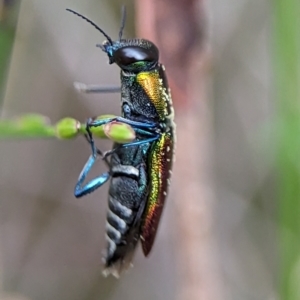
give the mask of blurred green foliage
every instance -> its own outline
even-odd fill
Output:
[[[19,1],[8,1],[0,0],[0,104],[3,102],[4,86],[10,59],[16,30],[17,19],[19,7]]]
[[[279,281],[280,299],[285,300],[296,300],[300,299],[300,288],[299,284],[300,274],[300,29],[300,20],[299,16],[300,8],[300,0],[287,0],[283,1],[277,0],[274,3],[274,41],[273,62],[275,74],[274,82],[276,99],[276,119],[275,134],[277,151],[276,162],[278,174],[279,220]]]
[[[12,48],[14,37],[14,28],[9,27],[1,25],[1,22],[0,25],[0,87],[2,87],[5,79],[10,55]],[[3,88],[0,88],[0,93],[2,89]]]

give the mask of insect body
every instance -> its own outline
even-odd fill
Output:
[[[79,177],[75,190],[75,196],[80,197],[92,192],[110,179],[109,198],[109,208],[107,216],[107,236],[108,244],[105,259],[105,274],[111,273],[116,276],[124,269],[128,267],[137,244],[140,239],[143,251],[146,257],[152,248],[168,189],[171,172],[174,148],[175,128],[173,121],[174,115],[171,97],[165,74],[164,66],[159,63],[159,52],[157,48],[152,42],[142,39],[121,39],[124,25],[124,16],[118,40],[114,41],[101,29],[91,21],[76,12],[68,10],[86,20],[98,29],[107,39],[102,45],[97,45],[108,55],[110,64],[115,63],[121,68],[121,99],[122,115],[119,117],[96,120],[90,119],[87,123],[87,130],[112,122],[122,122],[131,126],[136,134],[136,140],[126,144],[114,144],[113,149],[104,155],[104,161],[110,155],[110,162],[106,161],[110,170],[84,185],[84,182],[88,173],[101,153],[95,146],[91,133],[89,139],[93,152]]]

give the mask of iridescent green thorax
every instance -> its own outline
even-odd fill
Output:
[[[139,84],[147,94],[150,100],[155,107],[158,114],[161,122],[164,122],[168,118],[173,114],[172,102],[170,92],[165,79],[161,76],[164,71],[164,67],[160,65],[160,68],[155,69],[151,71],[145,72],[141,72],[137,74],[136,79]]]

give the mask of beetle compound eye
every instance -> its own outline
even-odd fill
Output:
[[[148,49],[142,48],[138,46],[127,46],[129,47],[125,47],[121,48],[114,53],[114,57],[115,61],[118,65],[128,66],[134,63],[146,61],[149,62],[154,62],[158,61],[158,51],[156,47],[152,47]]]

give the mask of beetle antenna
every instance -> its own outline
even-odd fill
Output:
[[[86,17],[70,9],[65,9],[68,11],[80,17],[92,25],[106,37],[108,41],[111,45],[113,44],[112,39],[97,25],[92,21]]]
[[[125,26],[126,18],[126,9],[125,5],[122,5],[121,14],[122,12],[121,24],[119,34],[119,40],[121,40],[123,32]]]

